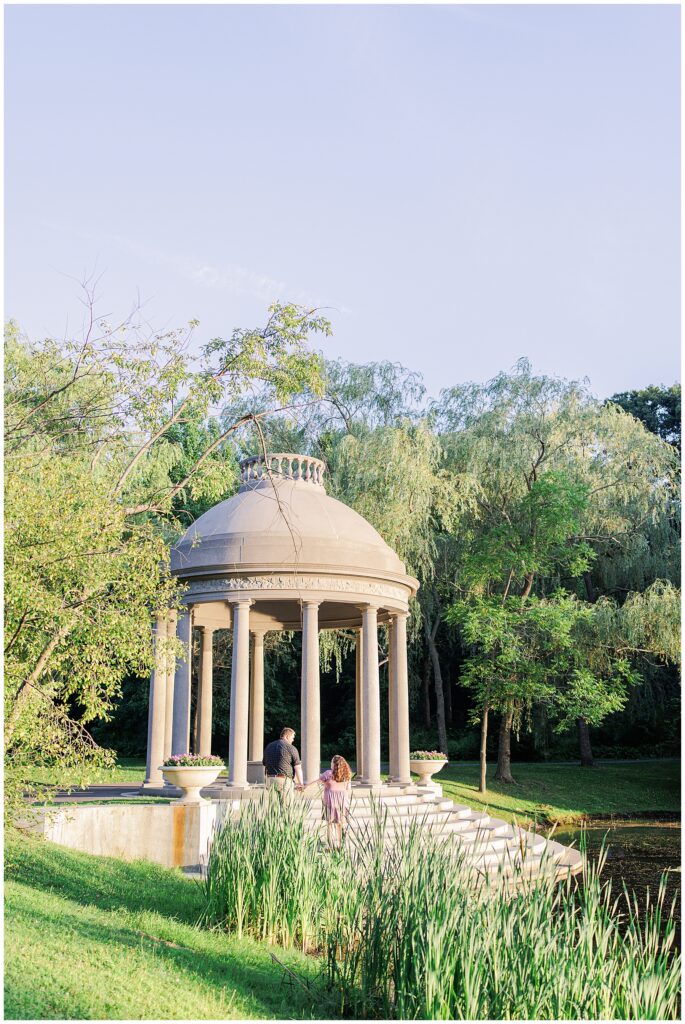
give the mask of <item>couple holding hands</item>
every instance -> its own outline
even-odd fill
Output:
[[[269,743],[264,752],[263,762],[267,787],[273,786],[290,787],[294,779],[296,790],[303,793],[315,785],[323,784],[322,804],[323,808],[323,816],[327,824],[329,844],[331,840],[331,831],[335,829],[339,846],[342,840],[342,829],[348,813],[352,772],[345,758],[337,754],[331,760],[331,768],[321,774],[317,780],[305,786],[303,782],[302,769],[299,753],[293,743],[295,731],[287,727],[281,730],[280,739]]]

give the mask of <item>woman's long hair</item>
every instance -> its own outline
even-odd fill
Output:
[[[340,755],[335,755],[332,760],[332,776],[334,781],[339,783],[351,781],[352,776],[352,772],[348,763],[344,757]]]

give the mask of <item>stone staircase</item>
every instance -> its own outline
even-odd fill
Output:
[[[412,827],[426,829],[440,842],[448,843],[457,860],[463,861],[481,875],[526,878],[549,872],[560,878],[583,871],[583,857],[578,851],[481,811],[456,803],[442,795],[441,786],[434,784],[430,787],[384,785],[372,791],[369,787],[352,784],[347,842],[369,842],[376,831],[382,827],[385,844],[389,844]],[[326,827],[322,817],[321,796],[307,794],[307,824],[325,839]],[[243,799],[259,797],[264,791],[262,787],[254,787],[249,791],[244,791]],[[203,791],[206,796],[215,795],[208,791]]]

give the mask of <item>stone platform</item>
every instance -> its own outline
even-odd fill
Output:
[[[33,828],[55,843],[94,854],[152,861],[170,867],[195,868],[205,863],[214,832],[228,816],[238,815],[244,801],[264,799],[265,787],[256,785],[247,789],[230,789],[220,783],[203,791],[206,801],[196,805],[149,803],[143,795],[130,804],[114,804],[108,800],[132,797],[138,787],[94,787],[82,795],[78,805],[33,809]],[[382,820],[386,842],[413,826],[429,831],[479,872],[488,875],[522,873],[527,877],[551,871],[560,878],[583,871],[583,858],[578,851],[444,797],[439,784],[428,787],[383,785],[376,788],[353,784],[349,820],[350,839],[365,842]],[[314,786],[307,796],[307,824],[325,838],[321,799]],[[293,801],[303,799],[296,793],[292,794]],[[169,791],[159,790],[160,795],[169,795]]]

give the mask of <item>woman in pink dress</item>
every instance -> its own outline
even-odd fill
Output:
[[[327,834],[329,846],[333,846],[331,839],[333,827],[337,834],[337,846],[341,847],[343,824],[347,817],[350,798],[350,787],[352,775],[350,767],[345,758],[340,755],[335,755],[331,762],[331,768],[320,775],[319,780],[324,786],[322,798],[323,814],[327,824]]]

